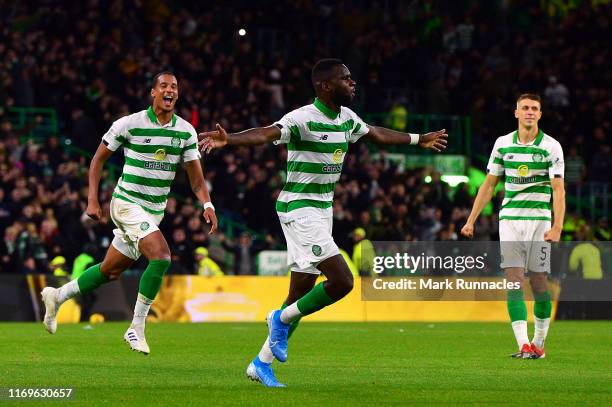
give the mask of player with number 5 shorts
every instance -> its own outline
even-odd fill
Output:
[[[565,213],[564,166],[563,152],[560,143],[539,129],[538,122],[542,115],[540,96],[533,94],[523,94],[517,99],[515,115],[518,121],[518,129],[496,140],[487,168],[488,175],[479,190],[469,217],[461,232],[466,237],[472,237],[476,219],[486,204],[490,201],[499,177],[505,176],[505,195],[499,215],[499,231],[502,266],[509,281],[520,283],[521,289],[509,290],[507,302],[508,310],[519,351],[510,355],[515,358],[537,359],[545,357],[544,344],[549,328],[552,306],[547,280],[550,270],[551,242],[559,242]],[[523,289],[525,271],[529,271],[529,280],[534,296],[535,333],[532,341],[528,340],[527,315]]]

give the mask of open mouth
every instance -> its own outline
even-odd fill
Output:
[[[165,107],[170,107],[172,105],[173,101],[174,100],[172,96],[164,96],[163,99],[163,103]]]

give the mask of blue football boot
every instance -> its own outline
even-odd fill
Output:
[[[286,385],[279,383],[275,376],[271,366],[271,364],[265,363],[260,360],[258,356],[256,356],[247,368],[246,373],[247,377],[254,381],[262,383],[265,387],[286,387]]]
[[[287,360],[288,336],[290,325],[282,322],[280,318],[281,310],[270,311],[267,320],[269,331],[269,346],[275,358],[281,362],[285,362]]]

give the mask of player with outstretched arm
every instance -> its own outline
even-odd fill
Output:
[[[355,95],[356,83],[352,78],[348,68],[338,59],[324,59],[316,63],[312,70],[312,83],[317,94],[314,102],[288,113],[271,126],[251,129],[228,135],[220,125],[213,131],[200,134],[200,148],[206,152],[228,145],[258,145],[270,142],[288,145],[287,181],[275,204],[288,247],[288,265],[291,271],[289,293],[281,309],[270,312],[268,316],[269,335],[258,354],[247,368],[247,376],[270,387],[284,386],[275,378],[271,365],[275,357],[283,363],[287,358],[287,342],[302,317],[314,313],[346,296],[353,289],[353,276],[332,237],[332,207],[335,184],[339,179],[348,145],[362,138],[381,144],[412,144],[438,151],[445,150],[448,137],[444,130],[421,135],[404,133],[366,124],[349,107]],[[316,279],[323,272],[327,280],[315,286]]]

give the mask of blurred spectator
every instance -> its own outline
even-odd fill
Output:
[[[239,236],[238,243],[231,243],[222,233],[220,237],[223,247],[234,255],[234,275],[257,275],[257,270],[255,264],[256,254],[274,243],[270,235],[266,236],[266,242],[254,241],[249,233],[245,232]]]
[[[568,154],[564,157],[565,163],[565,179],[568,184],[578,184],[582,182],[586,174],[586,170],[583,158],[578,155],[578,151],[576,146],[572,145],[569,149]]]
[[[544,95],[545,103],[549,104],[553,108],[564,108],[569,106],[569,92],[567,88],[564,84],[560,83],[555,76],[550,76],[548,80],[548,84],[544,91]]]
[[[339,247],[339,251],[346,263],[351,273],[354,277],[358,277],[359,275],[359,271],[357,267],[354,263],[352,259],[346,251],[340,248]]]
[[[65,277],[69,274],[66,270],[66,259],[62,256],[57,256],[50,261],[48,266],[50,273],[57,277]]]
[[[27,268],[41,271],[46,269],[47,254],[40,240],[34,223],[26,223],[22,218],[14,224],[14,231],[15,235],[14,242],[10,242],[13,246],[10,255],[15,257],[16,264]],[[8,238],[12,240],[13,237]]]
[[[595,280],[599,280],[603,278],[602,264],[601,259],[601,253],[597,245],[588,241],[593,239],[589,225],[581,225],[576,232],[576,240],[581,241],[572,248],[569,260],[569,271],[579,274],[582,279]]]
[[[362,228],[357,228],[351,233],[354,243],[352,257],[352,263],[357,268],[359,275],[366,276],[370,276],[373,270],[372,269],[375,252],[372,242],[366,238],[366,231]]]
[[[493,227],[493,223],[489,216],[480,216],[477,221],[476,225],[474,229],[474,235],[473,239],[478,241],[479,240],[486,241],[497,240],[497,231]]]
[[[5,228],[11,223],[11,209],[9,204],[5,198],[5,192],[3,188],[0,188],[0,236],[4,233]]]
[[[208,250],[204,247],[197,247],[194,253],[194,257],[196,262],[197,270],[197,274],[203,276],[209,277],[214,276],[221,276],[225,275],[217,263],[208,256]]]
[[[35,259],[32,257],[27,257],[21,264],[20,273],[23,274],[36,274],[40,273],[41,268],[37,267]]]
[[[172,273],[183,274],[189,274],[193,273],[193,266],[194,262],[193,253],[194,249],[191,241],[187,240],[187,236],[183,228],[175,228],[172,233],[172,238],[169,243],[172,261],[171,270]]]
[[[269,77],[268,82],[265,86],[266,90],[270,93],[270,116],[272,120],[276,120],[280,119],[285,112],[285,104],[283,94],[283,89],[280,70],[276,69],[272,69],[269,73]]]
[[[469,183],[461,183],[458,187],[454,195],[453,200],[453,205],[454,207],[471,209],[472,204],[473,200],[469,192]]]
[[[578,216],[576,212],[567,212],[564,220],[563,231],[563,240],[575,240],[576,233],[581,226],[585,224],[585,221]]]
[[[17,243],[18,228],[14,226],[10,226],[4,230],[4,238],[0,247],[1,263],[2,267],[2,271],[7,272],[18,272],[19,263],[18,262],[18,257],[16,256],[17,248]]]
[[[595,228],[594,236],[597,240],[602,241],[612,241],[612,231],[610,228],[607,217],[599,219]]]
[[[95,252],[96,248],[89,244],[85,246],[86,252],[81,253],[74,259],[72,271],[70,278],[72,280],[78,279],[79,277],[84,271],[95,263],[95,258],[89,255],[86,251]],[[96,300],[97,296],[95,292],[90,292],[80,296],[76,299],[79,303],[81,307],[81,321],[89,321],[91,313],[91,309]]]
[[[605,143],[598,146],[598,152],[591,158],[590,175],[590,179],[597,182],[608,183],[612,183],[612,153],[610,144],[605,144]]]
[[[198,210],[188,219],[187,224],[187,228],[186,233],[191,246],[201,246],[208,245],[208,236],[204,228],[204,224],[202,221],[202,211]]]
[[[386,118],[385,125],[390,128],[397,131],[406,132],[407,126],[408,110],[401,104],[396,102],[391,108]]]
[[[88,268],[95,263],[95,258],[85,252],[78,255],[73,262],[73,266],[71,275],[71,279],[78,279],[81,274]]]

